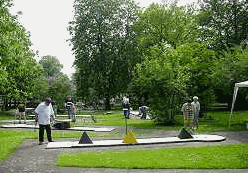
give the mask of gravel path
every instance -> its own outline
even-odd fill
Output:
[[[132,148],[172,148],[185,146],[208,145],[220,145],[232,143],[248,142],[248,131],[244,131],[240,132],[223,132],[211,133],[213,134],[222,135],[228,138],[224,141],[219,143],[208,143],[204,142],[186,143],[164,144],[147,145],[125,146],[112,147],[92,148],[74,148],[52,149],[45,149],[46,145],[38,145],[37,140],[28,140],[22,144],[18,150],[12,155],[7,159],[3,161],[0,165],[0,172],[3,173],[19,172],[23,172],[34,173],[32,172],[41,173],[51,173],[49,172],[56,173],[108,173],[151,173],[149,172],[156,173],[194,173],[199,172],[208,173],[212,172],[223,173],[248,173],[248,169],[234,170],[160,170],[146,170],[134,169],[130,170],[124,169],[106,169],[101,168],[97,169],[73,168],[61,168],[55,166],[55,162],[58,154],[64,152],[77,152],[102,150],[117,149],[122,149],[124,150]],[[155,137],[169,137],[178,135],[178,131],[157,131],[149,136]],[[63,141],[68,140],[72,141],[76,139],[60,139],[56,141]],[[102,139],[104,138],[94,138],[94,140]]]

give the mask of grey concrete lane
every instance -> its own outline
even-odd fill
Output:
[[[248,173],[248,169],[232,170],[169,170],[165,169],[153,170],[148,170],[134,169],[130,170],[124,169],[109,169],[99,168],[95,169],[85,168],[66,168],[56,167],[55,164],[58,154],[70,152],[70,153],[87,151],[112,150],[122,150],[140,148],[146,149],[153,148],[172,148],[188,146],[193,146],[204,145],[208,146],[215,145],[223,145],[233,143],[248,142],[248,130],[243,132],[224,132],[212,133],[215,134],[227,136],[227,140],[219,143],[198,142],[190,143],[162,144],[150,145],[127,146],[94,148],[74,148],[64,149],[66,148],[58,149],[46,149],[46,145],[38,145],[38,140],[28,140],[22,144],[18,150],[12,155],[7,159],[3,161],[0,165],[0,173],[19,173],[23,172],[38,173],[45,173],[49,172],[58,173],[106,173],[151,173],[149,172],[156,173],[195,173],[199,172],[204,173]],[[178,132],[174,131],[157,132],[157,134],[151,134],[154,138],[154,136],[158,137],[159,136],[163,137],[170,136],[175,136]],[[71,141],[76,139],[66,139]],[[66,140],[64,139],[60,139],[61,141]],[[96,140],[99,138],[95,138]]]

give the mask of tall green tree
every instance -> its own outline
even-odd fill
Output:
[[[248,58],[247,60],[248,54],[248,49],[246,48],[242,48],[242,46],[238,46],[236,47],[231,48],[228,50],[223,50],[219,56],[219,57],[215,63],[213,69],[212,76],[208,76],[212,79],[212,84],[215,90],[215,92],[218,97],[217,96],[217,101],[220,102],[228,103],[230,108],[232,102],[233,88],[234,90],[235,83],[246,81],[248,78]],[[239,91],[239,96],[237,100],[235,108],[242,109],[246,109],[246,107],[248,99],[247,94],[247,89],[243,89]]]
[[[47,56],[43,56],[39,62],[43,67],[44,71],[44,75],[48,78],[55,78],[61,74],[61,69],[63,68],[63,64],[59,63],[61,62],[54,56],[48,55]]]
[[[48,86],[47,77],[46,79],[43,75],[41,76],[37,78],[36,78],[34,86],[34,90],[33,90],[31,99],[35,101],[41,101],[45,99],[48,95]]]
[[[55,100],[60,103],[63,103],[66,97],[66,95],[70,95],[71,94],[71,90],[72,86],[71,87],[71,82],[67,75],[63,74],[61,74],[55,79],[48,79],[48,93],[50,97],[54,100]]]
[[[0,72],[1,79],[0,86],[0,95],[6,95],[8,99],[14,98],[17,99],[23,99],[32,95],[33,88],[35,84],[35,79],[41,75],[42,71],[42,68],[35,60],[33,51],[30,48],[30,44],[29,35],[23,27],[24,26],[20,25],[16,17],[13,16],[9,13],[8,8],[10,5],[10,1],[5,0],[1,0],[0,3],[0,50],[0,65],[1,63]]]
[[[179,60],[180,64],[184,69],[185,73],[189,74],[189,79],[186,84],[187,85],[186,90],[185,90],[188,95],[192,97],[196,94],[201,100],[201,109],[205,111],[209,104],[210,103],[214,102],[216,98],[214,90],[215,90],[214,86],[212,82],[213,80],[212,75],[215,70],[215,65],[217,61],[217,53],[211,49],[209,49],[205,43],[188,43],[190,44],[185,44],[177,48],[172,55],[174,58]]]
[[[188,13],[184,7],[178,7],[174,5],[166,4],[167,5],[151,4],[146,10],[138,12],[139,19],[135,27],[138,34],[139,46],[141,46],[143,53],[149,51],[148,47],[152,47],[157,44],[160,48],[164,48],[165,43],[166,44],[175,49],[179,46],[185,43],[191,43],[196,41],[198,36],[198,26],[194,15]]]
[[[230,1],[224,0],[203,0],[198,4],[200,4],[199,21],[201,28],[202,32],[201,36],[201,40],[207,40],[212,48],[219,50],[224,49],[226,50],[231,47],[239,45],[246,42],[248,38],[248,17],[247,19],[248,13],[248,0],[234,0]]]
[[[166,122],[174,118],[176,111],[180,111],[185,97],[197,95],[201,100],[202,108],[207,107],[205,106],[215,100],[212,82],[213,68],[215,67],[216,58],[216,53],[212,50],[208,49],[206,44],[199,43],[190,43],[179,46],[175,49],[171,48],[163,48],[167,51],[162,52],[160,48],[156,46],[151,48],[151,56],[146,56],[144,61],[136,66],[134,73],[133,83],[132,84],[134,92],[138,95],[144,95],[146,92],[149,96],[148,103],[154,113],[154,118],[160,122]]]
[[[39,62],[42,66],[44,70],[43,78],[39,79],[39,83],[42,84],[43,92],[39,91],[39,94],[42,94],[42,99],[48,96],[60,104],[62,104],[63,103],[65,99],[67,94],[71,94],[71,81],[67,75],[62,73],[61,71],[63,67],[63,66],[60,62],[57,57],[49,55],[45,56],[43,56]]]
[[[140,60],[136,53],[137,47],[135,39],[135,34],[132,28],[137,18],[136,13],[137,7],[132,0],[92,0],[88,1],[84,0],[75,0],[74,4],[75,12],[75,21],[71,21],[69,29],[72,36],[71,41],[73,45],[73,50],[75,54],[75,64],[78,69],[78,75],[77,80],[81,81],[78,87],[79,92],[84,94],[87,93],[89,88],[94,89],[97,93],[98,97],[106,98],[106,109],[110,109],[110,98],[123,91],[124,92],[132,78],[131,74],[133,65]]]
[[[176,58],[174,55],[174,49],[163,51],[157,47],[151,47],[151,54],[148,58],[148,55],[143,62],[139,64],[137,64],[134,73],[134,77],[132,83],[132,90],[137,96],[141,96],[148,95],[148,100],[146,105],[150,107],[152,111],[152,118],[156,119],[160,123],[167,123],[173,120],[176,110],[179,110],[182,102],[183,96],[185,96],[186,91],[187,83],[190,77],[184,67],[180,65],[180,58]]]

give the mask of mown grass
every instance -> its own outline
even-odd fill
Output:
[[[240,169],[248,167],[248,143],[244,144],[237,144],[217,146],[209,146],[187,147],[178,148],[170,149],[141,149],[119,150],[86,152],[70,154],[63,153],[58,156],[56,164],[57,166],[70,167],[98,168],[114,168],[137,169]]]
[[[15,151],[25,139],[29,139],[37,137],[36,136],[35,134],[30,132],[31,131],[15,130],[0,130],[0,163]]]
[[[206,118],[201,119],[199,123],[200,124],[199,131],[200,132],[222,131],[238,131],[247,130],[246,125],[247,122],[248,124],[248,112],[246,111],[241,111],[239,112],[234,112],[231,119],[231,125],[229,128],[229,122],[230,112],[210,112],[208,113]]]
[[[246,122],[248,122],[248,111],[243,111],[241,112],[234,112],[231,119],[231,127],[229,127],[229,122],[230,112],[208,112],[206,117],[201,118],[199,122],[199,127],[198,131],[201,132],[221,131],[225,130],[234,131],[246,130]],[[175,118],[178,123],[175,125],[166,126],[160,125],[155,124],[153,120],[131,119],[127,119],[127,123],[129,127],[144,129],[165,130],[179,130],[183,125],[184,124],[183,115],[176,115]],[[97,122],[93,124],[93,125],[114,126],[125,126],[125,120],[123,114],[124,113],[117,112],[112,113],[114,114],[109,114],[107,115],[103,113],[101,114],[92,114],[96,117]],[[76,121],[75,126],[87,125],[92,125],[92,124],[93,123],[89,121],[85,121],[87,122],[77,122]]]

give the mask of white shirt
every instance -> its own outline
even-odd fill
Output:
[[[39,104],[35,110],[35,111],[38,115],[38,120],[39,124],[45,125],[50,124],[50,120],[51,116],[54,116],[54,112],[51,104],[50,103],[48,107],[45,102],[43,102]]]
[[[195,106],[196,110],[196,111],[200,111],[200,104],[197,100],[197,102],[192,101],[194,102],[191,103]]]

